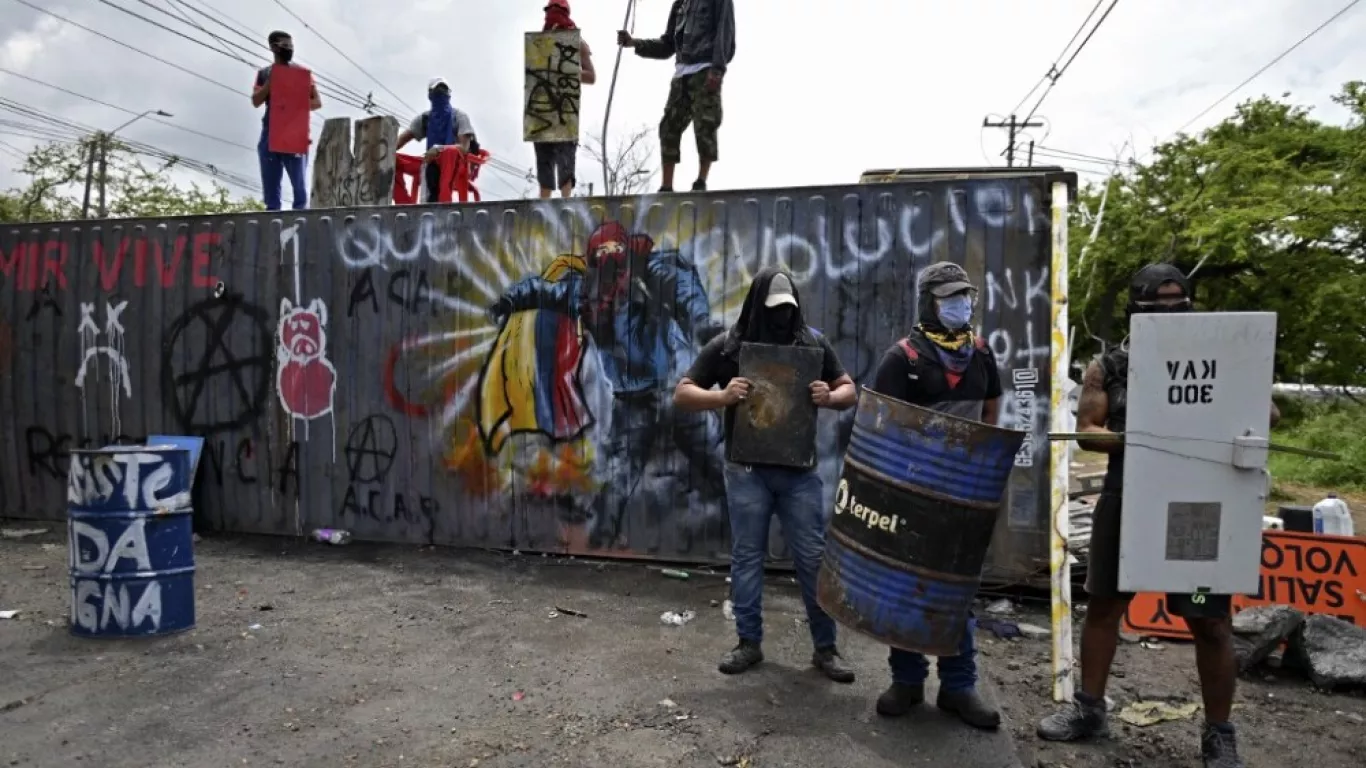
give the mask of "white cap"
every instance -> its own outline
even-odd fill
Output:
[[[770,308],[785,304],[794,306],[798,305],[790,279],[785,274],[778,274],[773,277],[769,284],[764,306]]]
[[[428,92],[440,85],[445,85],[449,88],[450,87],[446,80],[442,77],[435,77],[429,81],[427,88]]]

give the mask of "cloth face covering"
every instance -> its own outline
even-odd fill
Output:
[[[950,330],[958,330],[967,326],[971,320],[972,308],[971,298],[965,294],[937,299],[937,310],[939,318],[944,327]]]
[[[430,110],[426,135],[427,149],[437,146],[449,146],[455,144],[455,118],[450,93],[442,89],[436,89],[429,93]]]

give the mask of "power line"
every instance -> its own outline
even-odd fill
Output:
[[[1025,118],[1026,122],[1033,117],[1058,81],[1089,42],[1116,6],[1119,0],[1112,0],[1110,4],[1076,49],[1061,67],[1050,73],[1049,84],[1043,93],[1035,103]]]
[[[0,72],[106,107],[131,115],[142,114],[138,111],[107,102],[23,74],[0,66]],[[182,131],[254,153],[257,152],[255,148],[190,128],[152,116],[147,116],[148,120]]]
[[[275,0],[276,4],[280,6],[285,12],[298,21],[307,29],[312,32],[330,48],[339,55],[354,66],[400,103],[411,111],[414,109],[399,96],[381,82],[362,66],[356,62],[298,15],[294,12],[281,0]]]
[[[1065,46],[1054,59],[1053,63],[1048,70],[1025,95],[1015,107],[1010,110],[1011,113],[1018,113],[1028,99],[1037,91],[1039,87],[1052,78],[1053,73],[1057,71],[1057,64],[1067,52],[1079,36],[1099,8],[1105,0],[1098,0]]]
[[[1207,107],[1201,111],[1174,132],[1179,134],[1192,124],[1275,65],[1301,45],[1316,35],[1358,4],[1361,0],[1353,0],[1307,34]]]
[[[1075,152],[1073,151],[1037,145],[1036,151],[1046,152],[1070,157],[1082,160],[1088,160],[1110,164],[1118,163],[1122,165],[1134,165],[1134,160],[1124,160],[1116,158],[1106,158],[1101,156]]]

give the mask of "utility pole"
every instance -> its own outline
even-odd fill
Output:
[[[985,117],[982,124],[983,128],[1004,128],[1008,130],[1007,165],[1013,168],[1014,162],[1016,137],[1019,132],[1024,129],[1038,127],[1043,127],[1043,123],[1035,121],[1018,122],[1014,114],[1011,114],[1007,121],[991,122]]]
[[[1034,151],[1035,143],[1033,139],[1029,143],[1028,165],[1032,167],[1033,163]]]
[[[93,138],[88,141],[87,161],[87,165],[84,189],[82,212],[82,219],[88,219],[90,212],[91,196],[95,159],[95,142]]]
[[[101,133],[97,138],[99,143],[98,184],[98,218],[103,219],[107,217],[106,193],[107,181],[107,157],[109,142],[109,135]]]

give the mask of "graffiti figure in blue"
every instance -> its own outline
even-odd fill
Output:
[[[514,283],[488,311],[499,326],[516,312],[551,310],[577,320],[594,342],[605,378],[611,386],[613,399],[610,434],[604,447],[606,482],[593,505],[589,544],[594,548],[625,546],[623,526],[627,505],[639,488],[647,466],[664,434],[684,456],[690,476],[688,488],[698,488],[706,499],[723,499],[724,485],[719,432],[705,414],[676,411],[667,392],[676,371],[689,364],[697,348],[722,330],[711,321],[709,299],[695,266],[678,250],[656,251],[649,235],[630,233],[618,222],[605,222],[589,237],[585,270],[571,272],[555,282],[536,275]],[[550,336],[543,345],[538,338],[536,354],[552,366],[558,351]]]
[[[918,321],[907,336],[886,351],[874,374],[872,390],[907,403],[972,420],[996,424],[1002,390],[997,363],[986,341],[972,330],[976,291],[963,267],[946,261],[927,266],[918,278]],[[956,655],[937,659],[939,686],[936,705],[975,727],[990,730],[1000,727],[1000,714],[978,694],[974,639],[975,621],[970,617]],[[889,654],[892,684],[876,701],[876,712],[885,717],[903,717],[924,700],[924,686],[929,664],[925,655],[892,647]]]

